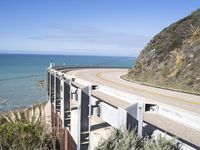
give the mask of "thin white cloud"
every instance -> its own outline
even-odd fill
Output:
[[[127,48],[144,47],[147,42],[148,42],[149,39],[150,38],[142,35],[135,35],[119,32],[101,31],[103,30],[94,27],[82,26],[71,26],[67,25],[63,26],[59,25],[58,25],[50,27],[53,33],[50,33],[46,35],[36,35],[28,37],[28,39],[35,40],[49,41],[54,42],[52,41],[61,42],[68,42],[75,45],[78,43],[96,44],[103,45],[111,45],[115,47]]]

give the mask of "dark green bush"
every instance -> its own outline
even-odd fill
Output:
[[[7,150],[7,149],[24,150],[43,149],[53,149],[54,147],[54,141],[52,137],[46,133],[45,128],[40,125],[17,122],[18,123],[6,123],[2,125],[0,125],[0,149]]]

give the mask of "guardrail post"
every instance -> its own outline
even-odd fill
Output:
[[[64,127],[68,127],[70,131],[71,114],[71,109],[70,105],[71,97],[71,80],[69,79],[62,79],[61,82],[61,112],[62,126]]]
[[[144,108],[144,104],[140,103],[138,103],[137,114],[138,125],[137,134],[140,139],[142,136],[143,126],[143,122]]]
[[[91,95],[91,88],[88,86],[82,89],[78,89],[78,130],[77,137],[78,135],[77,146],[77,150],[87,150],[89,147],[89,143],[90,125],[91,107],[90,103]]]
[[[137,134],[140,139],[142,137],[143,125],[143,120],[144,108],[144,104],[142,103],[136,103],[132,105],[127,108],[126,109],[128,113],[127,116],[128,114],[127,119],[127,129],[130,130],[135,129],[133,128],[137,127]]]

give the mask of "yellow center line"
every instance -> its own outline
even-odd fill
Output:
[[[190,104],[199,105],[200,107],[200,102],[197,102],[189,101],[179,98],[174,97],[161,94],[157,93],[142,89],[133,87],[131,86],[120,83],[113,82],[112,80],[109,80],[105,78],[102,76],[102,72],[98,72],[96,75],[96,77],[105,81],[109,82],[113,84],[117,84],[122,86],[125,87],[129,87],[131,89],[135,89],[139,91],[146,92],[156,96],[161,96],[169,98],[173,100],[184,102]]]

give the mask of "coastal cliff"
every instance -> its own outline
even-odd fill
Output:
[[[168,27],[164,29],[152,39],[142,51],[139,56],[135,64],[129,71],[125,77],[126,79],[140,82],[152,85],[159,86],[176,89],[183,91],[191,92],[200,93],[200,8],[188,16],[172,24]]]

